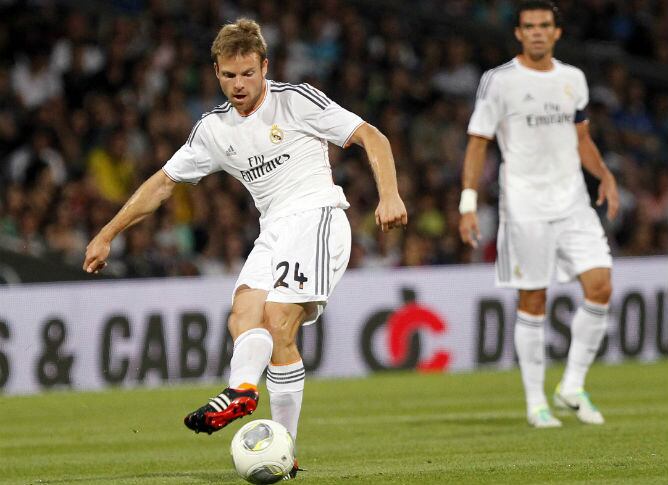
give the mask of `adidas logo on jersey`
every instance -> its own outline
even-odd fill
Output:
[[[534,99],[534,97],[529,93],[527,93],[524,98],[523,100],[524,102],[533,101]]]
[[[231,144],[228,149],[225,150],[225,154],[228,156],[233,156],[237,155],[237,154],[235,150]]]

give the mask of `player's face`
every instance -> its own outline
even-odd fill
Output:
[[[264,91],[264,80],[267,70],[268,60],[260,61],[260,56],[256,53],[243,56],[226,57],[218,56],[214,68],[222,90],[229,101],[243,116],[249,114],[260,104]]]
[[[556,26],[553,12],[546,10],[527,10],[520,13],[520,25],[515,28],[515,35],[518,41],[522,43],[523,54],[536,61],[542,59],[547,55],[551,55],[555,44],[561,35],[561,29]]]

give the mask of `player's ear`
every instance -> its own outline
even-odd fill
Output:
[[[215,74],[218,79],[219,77],[219,67],[216,61],[215,63],[214,61],[213,65]]]
[[[266,76],[268,69],[268,60],[266,57],[262,62],[261,67],[262,77],[266,77]]]
[[[558,41],[560,38],[562,34],[562,30],[560,27],[556,27],[555,32],[555,41]]]
[[[515,27],[514,32],[515,37],[517,40],[517,41],[521,43],[522,42],[521,31],[520,27]]]

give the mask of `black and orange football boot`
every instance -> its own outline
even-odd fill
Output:
[[[259,399],[259,395],[257,389],[253,388],[247,389],[234,389],[228,387],[217,396],[210,399],[208,403],[195,411],[187,415],[184,419],[184,424],[196,433],[205,432],[210,434],[223,428],[233,421],[247,415],[251,415],[256,410]]]

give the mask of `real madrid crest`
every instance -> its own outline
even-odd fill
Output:
[[[271,128],[270,133],[270,139],[272,143],[277,144],[281,143],[283,140],[284,136],[284,132],[279,128],[277,124],[273,124]]]
[[[567,96],[572,99],[574,98],[574,95],[573,88],[570,84],[566,84],[564,87],[564,91]]]

